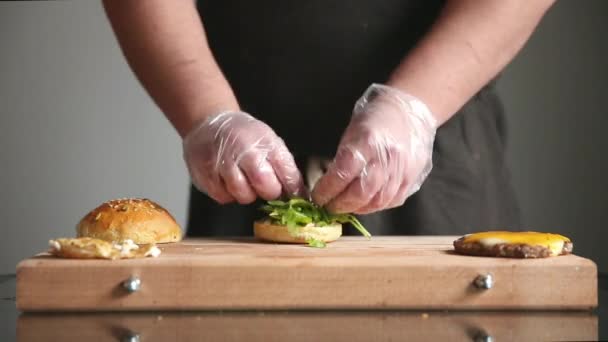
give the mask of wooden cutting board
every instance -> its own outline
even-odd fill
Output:
[[[380,341],[596,341],[598,337],[598,317],[588,312],[416,312],[375,311],[339,312],[329,311],[323,312],[250,312],[122,313],[106,313],[26,314],[19,317],[17,324],[17,342],[56,341],[68,342],[95,341],[218,341],[233,342],[240,341],[257,342],[288,341],[292,342],[307,341],[357,342]]]
[[[23,311],[87,310],[92,311],[164,310],[333,309],[562,309],[588,309],[597,306],[597,268],[592,261],[573,255],[529,260],[462,256],[453,253],[452,242],[457,237],[441,236],[418,236],[414,237],[376,237],[368,241],[361,237],[345,237],[323,249],[310,248],[305,246],[262,243],[247,238],[227,239],[195,239],[161,246],[163,253],[159,258],[128,260],[79,260],[54,258],[44,254],[22,261],[17,267],[17,308]],[[476,277],[490,274],[494,284],[489,290],[474,286]],[[122,284],[132,276],[142,281],[139,291],[128,292]]]

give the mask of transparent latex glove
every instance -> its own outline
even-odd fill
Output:
[[[235,201],[242,204],[252,203],[258,196],[267,200],[276,198],[282,195],[302,195],[304,191],[302,177],[291,154],[284,143],[268,125],[244,112],[223,112],[207,119],[195,126],[186,136],[183,141],[183,155],[193,183],[197,188],[218,202],[223,204]]]
[[[437,125],[436,120],[426,105],[415,97],[388,86],[376,84],[372,84],[355,105],[351,120],[341,139],[336,155],[326,174],[317,182],[312,192],[312,198],[317,204],[326,206],[331,211],[339,213],[349,213],[366,214],[402,205],[406,199],[418,190],[432,169],[432,151]]]

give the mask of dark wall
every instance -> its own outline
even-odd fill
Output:
[[[608,138],[606,132],[608,126],[608,1],[557,1],[546,16],[525,48],[506,70],[498,85],[508,113],[510,128],[509,157],[512,167],[513,178],[525,217],[528,229],[562,232],[573,238],[576,253],[594,258],[604,270],[608,269],[607,227],[608,217]]]

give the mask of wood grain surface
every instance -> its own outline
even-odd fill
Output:
[[[133,341],[129,337],[138,336],[141,341],[307,341],[363,342],[368,341],[491,341],[522,341],[593,341],[598,339],[598,318],[591,313],[575,312],[449,312],[281,312],[163,313],[59,314],[27,314],[19,317],[17,328],[17,342],[54,341]]]
[[[75,260],[54,258],[44,254],[22,261],[17,268],[17,307],[24,311],[84,310],[89,311],[125,310],[308,309],[468,309],[472,310],[497,309],[589,309],[597,305],[597,269],[592,261],[573,255],[528,260],[464,256],[453,253],[452,242],[457,237],[441,236],[419,236],[415,237],[374,237],[371,241],[360,237],[345,237],[323,249],[302,246],[262,243],[247,238],[233,239],[195,239],[160,246],[164,253],[158,258],[127,260]],[[492,274],[495,286],[488,290],[478,289],[471,284],[479,274]],[[131,276],[138,276],[142,282],[141,290],[129,295],[120,284]]]

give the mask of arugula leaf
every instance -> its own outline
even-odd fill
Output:
[[[326,243],[324,241],[313,239],[311,239],[307,241],[309,247],[320,248],[324,248],[326,247]]]
[[[289,232],[293,235],[297,234],[298,228],[312,223],[317,226],[324,226],[336,223],[344,224],[349,223],[353,225],[361,234],[367,238],[371,238],[371,235],[354,215],[350,214],[333,214],[323,207],[321,207],[312,202],[302,198],[294,197],[287,201],[275,200],[267,201],[267,204],[259,208],[266,213],[272,223],[276,224],[287,225]]]

